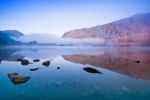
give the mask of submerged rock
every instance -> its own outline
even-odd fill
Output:
[[[40,69],[38,68],[34,68],[30,69],[30,71],[35,71]]]
[[[35,62],[39,62],[41,60],[37,59],[32,60]]]
[[[94,68],[90,67],[86,67],[82,68],[87,72],[90,73],[97,73],[102,74],[100,71]]]
[[[124,86],[120,89],[126,92],[130,92],[130,89],[128,87]]]
[[[60,67],[57,67],[57,69],[60,69]]]
[[[17,75],[19,74],[15,72],[13,73],[8,74],[8,78],[10,79],[13,84],[18,85],[16,84],[21,84],[26,82],[31,78],[28,76]]]
[[[31,63],[26,59],[22,59],[21,62],[22,65],[27,65]]]
[[[47,66],[51,65],[50,64],[50,61],[48,59],[46,62],[45,60],[42,64],[42,65]]]

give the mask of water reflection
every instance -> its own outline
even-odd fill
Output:
[[[5,61],[20,61],[22,65],[26,65],[36,63],[34,62],[39,63],[47,67],[50,65],[50,60],[60,55],[67,61],[69,61],[75,63],[79,63],[85,65],[87,64],[99,67],[102,67],[112,71],[118,72],[129,76],[131,77],[143,79],[150,79],[150,66],[149,68],[150,62],[150,48],[140,47],[119,47],[115,48],[101,47],[89,47],[91,48],[74,47],[70,48],[70,47],[65,48],[57,47],[50,47],[46,48],[42,47],[33,48],[29,47],[2,47],[4,48],[0,48],[1,55],[0,56],[0,64],[2,60]],[[40,68],[32,68],[34,69],[30,69],[30,71],[35,71],[39,69]],[[27,57],[31,59],[31,62],[27,59],[24,58]],[[44,59],[48,59],[46,60],[40,63],[40,61]],[[60,69],[60,67],[57,67],[57,69]]]
[[[33,59],[31,60],[44,59],[48,59],[56,57],[62,55],[69,55],[82,53],[87,52],[87,53],[91,51],[92,50],[93,52],[93,50],[98,52],[99,50],[99,46],[98,48],[84,47],[64,47],[58,46],[54,47],[48,46],[38,46],[40,47],[36,46],[35,47],[29,46],[17,46],[19,47],[15,46],[11,47],[7,46],[9,47],[0,47],[0,52],[1,52],[0,56],[0,60],[9,61],[17,61],[19,57],[21,59],[26,57],[31,58]]]
[[[0,86],[1,90],[3,90],[0,94],[0,100],[11,100],[9,99],[17,100],[38,99],[40,98],[44,100],[58,100],[62,99],[80,100],[80,99],[87,100],[96,99],[111,100],[139,100],[137,99],[145,100],[142,98],[150,98],[149,94],[150,92],[150,71],[149,67],[150,61],[150,48],[122,48],[92,47],[40,47],[33,49],[30,47],[9,47],[5,48],[0,48],[1,52],[0,59],[3,60],[0,65],[0,80],[1,78]],[[26,59],[30,64],[25,66],[21,64],[22,59]],[[43,66],[42,63],[44,62],[49,63],[46,61],[50,61],[50,62],[49,66]],[[135,78],[141,78],[139,79]]]
[[[134,48],[120,48],[116,49],[106,49],[100,54],[86,54],[68,55],[67,56],[65,55],[63,56],[65,60],[75,63],[77,63],[84,64],[84,65],[88,64],[105,68],[110,70],[113,71],[128,75],[128,76],[142,79],[146,79],[150,80],[150,51],[148,47],[148,49]]]
[[[0,61],[5,60],[9,61],[13,61],[17,59],[18,58],[22,58],[22,55],[15,54],[13,53],[18,52],[21,50],[17,48],[10,48],[0,47],[0,54],[1,52],[0,57]]]

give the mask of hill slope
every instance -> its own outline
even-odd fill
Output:
[[[14,38],[17,38],[23,36],[23,33],[20,32],[16,30],[6,30],[4,31],[0,31],[0,45],[4,45],[13,44],[17,44],[21,42],[15,40]]]
[[[69,32],[63,33],[65,34],[61,37],[67,38],[82,39],[97,39],[104,40],[103,44],[111,44],[124,45],[139,44],[141,45],[150,44],[150,13],[145,13],[147,14],[140,14],[132,16],[128,18],[123,19],[110,23],[103,25],[93,27],[89,28],[77,29]]]

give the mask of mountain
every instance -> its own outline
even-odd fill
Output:
[[[24,35],[23,33],[18,31],[19,30],[3,30],[5,31],[1,31],[4,32],[6,34],[7,34],[13,37],[20,37]]]
[[[16,44],[21,43],[15,39],[18,38],[24,35],[23,34],[23,33],[20,32],[16,30],[3,30],[5,31],[0,31],[0,45],[5,45],[12,44]]]
[[[65,33],[64,34],[62,37],[65,38],[72,38],[76,39],[85,40],[94,39],[95,41],[99,40],[101,44],[114,45],[131,45],[135,44],[140,45],[145,45],[150,44],[150,13],[145,13],[147,14],[140,14],[132,16],[128,18],[123,19],[113,22],[106,24],[93,27],[89,28],[85,28],[73,30]]]

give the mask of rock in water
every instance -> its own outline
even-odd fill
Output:
[[[28,76],[17,75],[19,74],[15,72],[12,73],[8,74],[8,78],[12,81],[10,82],[14,82],[12,83],[16,85],[18,84],[21,84],[26,82],[31,78]]]
[[[27,65],[31,63],[26,59],[22,59],[24,60],[21,60],[21,64],[23,65]]]
[[[37,59],[32,60],[35,62],[39,62],[41,60]]]
[[[97,73],[101,74],[102,73],[98,70],[94,68],[90,67],[85,67],[83,68],[86,72],[91,73]]]
[[[11,81],[15,84],[21,84],[26,82],[31,78],[27,76],[18,76],[13,80]]]
[[[140,61],[134,61],[132,62],[140,63]]]
[[[35,71],[39,69],[40,68],[34,68],[30,69],[30,71]]]
[[[11,81],[15,79],[18,75],[18,73],[14,72],[13,73],[9,73],[8,76]]]
[[[50,64],[50,61],[48,59],[46,62],[45,60],[42,64],[42,65],[47,66],[51,65]]]

